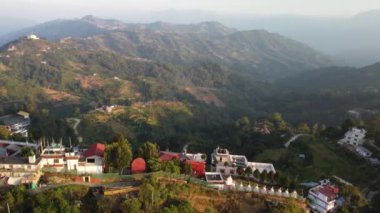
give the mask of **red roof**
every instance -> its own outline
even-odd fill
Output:
[[[339,190],[337,187],[330,185],[325,185],[320,188],[319,192],[324,195],[330,199],[334,199],[338,196]]]
[[[169,161],[175,158],[179,158],[178,159],[180,158],[180,153],[166,152],[162,152],[164,151],[160,152],[160,159],[163,161]]]
[[[91,144],[87,150],[86,151],[84,155],[86,157],[95,156],[104,157],[105,146],[106,148],[105,144],[97,143],[95,144]]]
[[[185,160],[186,163],[191,165],[194,173],[195,173],[195,175],[199,177],[203,177],[205,174],[206,166],[206,162],[202,161]]]

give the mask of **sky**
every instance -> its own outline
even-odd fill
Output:
[[[89,14],[102,17],[113,18],[128,17],[142,15],[152,12],[172,10],[178,11],[187,10],[191,10],[204,11],[227,14],[274,15],[282,15],[286,14],[329,17],[348,17],[367,10],[380,9],[380,0],[0,0],[0,17],[14,17],[40,21],[44,21],[59,18],[66,18],[81,17]]]

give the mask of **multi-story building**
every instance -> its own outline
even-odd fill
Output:
[[[43,167],[50,167],[54,171],[60,172],[61,171],[73,171],[79,173],[103,173],[104,169],[104,162],[103,160],[105,148],[104,144],[96,143],[98,144],[93,144],[86,150],[80,150],[77,148],[66,148],[59,144],[53,144],[45,148],[41,154],[41,159]]]
[[[0,124],[3,124],[11,133],[12,134],[16,134],[16,133],[20,134],[25,137],[28,137],[28,131],[27,129],[30,124],[30,122],[29,113],[23,111],[19,111],[17,114],[13,114],[7,115],[0,117]]]
[[[366,135],[366,130],[364,129],[359,129],[355,127],[352,128],[352,129],[346,132],[344,138],[340,140],[339,141],[338,143],[344,144],[348,144],[356,146],[364,144],[363,143],[364,139]]]
[[[90,145],[88,149],[84,150],[80,150],[77,148],[66,148],[60,144],[53,144],[44,148],[40,144],[36,144],[23,142],[19,142],[0,140],[0,184],[16,185],[24,183],[31,183],[35,184],[38,182],[42,169],[57,172],[62,172],[66,171],[73,172],[80,174],[92,174],[103,173],[104,169],[104,157],[105,145],[99,143]],[[41,149],[40,153],[33,153],[29,156],[21,156],[22,150],[26,145],[32,148],[37,152]]]
[[[222,173],[224,175],[237,175],[237,168],[240,167],[245,168],[250,167],[253,171],[257,170],[261,173],[266,170],[267,174],[271,172],[276,173],[276,171],[273,165],[274,164],[266,163],[252,162],[248,162],[246,156],[242,155],[233,155],[229,153],[228,149],[221,148],[217,147],[211,155],[211,164],[212,168],[211,168],[213,171]]]
[[[317,212],[321,213],[332,212],[336,205],[336,200],[338,196],[339,190],[336,186],[331,184],[327,182],[310,189],[308,194],[309,204],[311,208],[312,209]]]

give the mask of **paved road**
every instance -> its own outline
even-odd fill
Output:
[[[285,146],[287,149],[289,145],[300,137],[303,136],[305,136],[305,134],[298,134],[296,135],[295,135],[286,142],[284,146]]]

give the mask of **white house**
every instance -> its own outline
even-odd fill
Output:
[[[219,172],[224,175],[237,175],[237,168],[239,167],[248,168],[246,167],[251,167],[252,171],[258,170],[261,174],[264,170],[268,173],[272,172],[276,173],[275,169],[273,165],[273,164],[268,163],[248,162],[246,156],[242,155],[231,155],[227,149],[219,148],[218,146],[211,155],[211,161],[212,165],[211,169],[216,172]]]
[[[352,128],[352,129],[346,132],[344,138],[338,141],[340,142],[337,143],[344,144],[350,144],[355,146],[362,145],[366,134],[366,130],[364,129],[359,129],[355,127]]]
[[[106,145],[98,143],[96,144],[92,144],[84,153],[76,149],[71,149],[66,148],[59,144],[52,144],[52,146],[46,147],[43,151],[41,155],[41,159],[43,167],[49,167],[58,172],[63,171],[75,171],[78,173],[90,173],[92,174],[103,173],[104,163],[103,161],[105,146]]]
[[[336,186],[332,185],[329,183],[324,183],[326,184],[322,184],[310,189],[308,194],[309,204],[312,210],[313,210],[320,213],[332,212],[336,205],[336,200],[338,196],[339,190]]]

